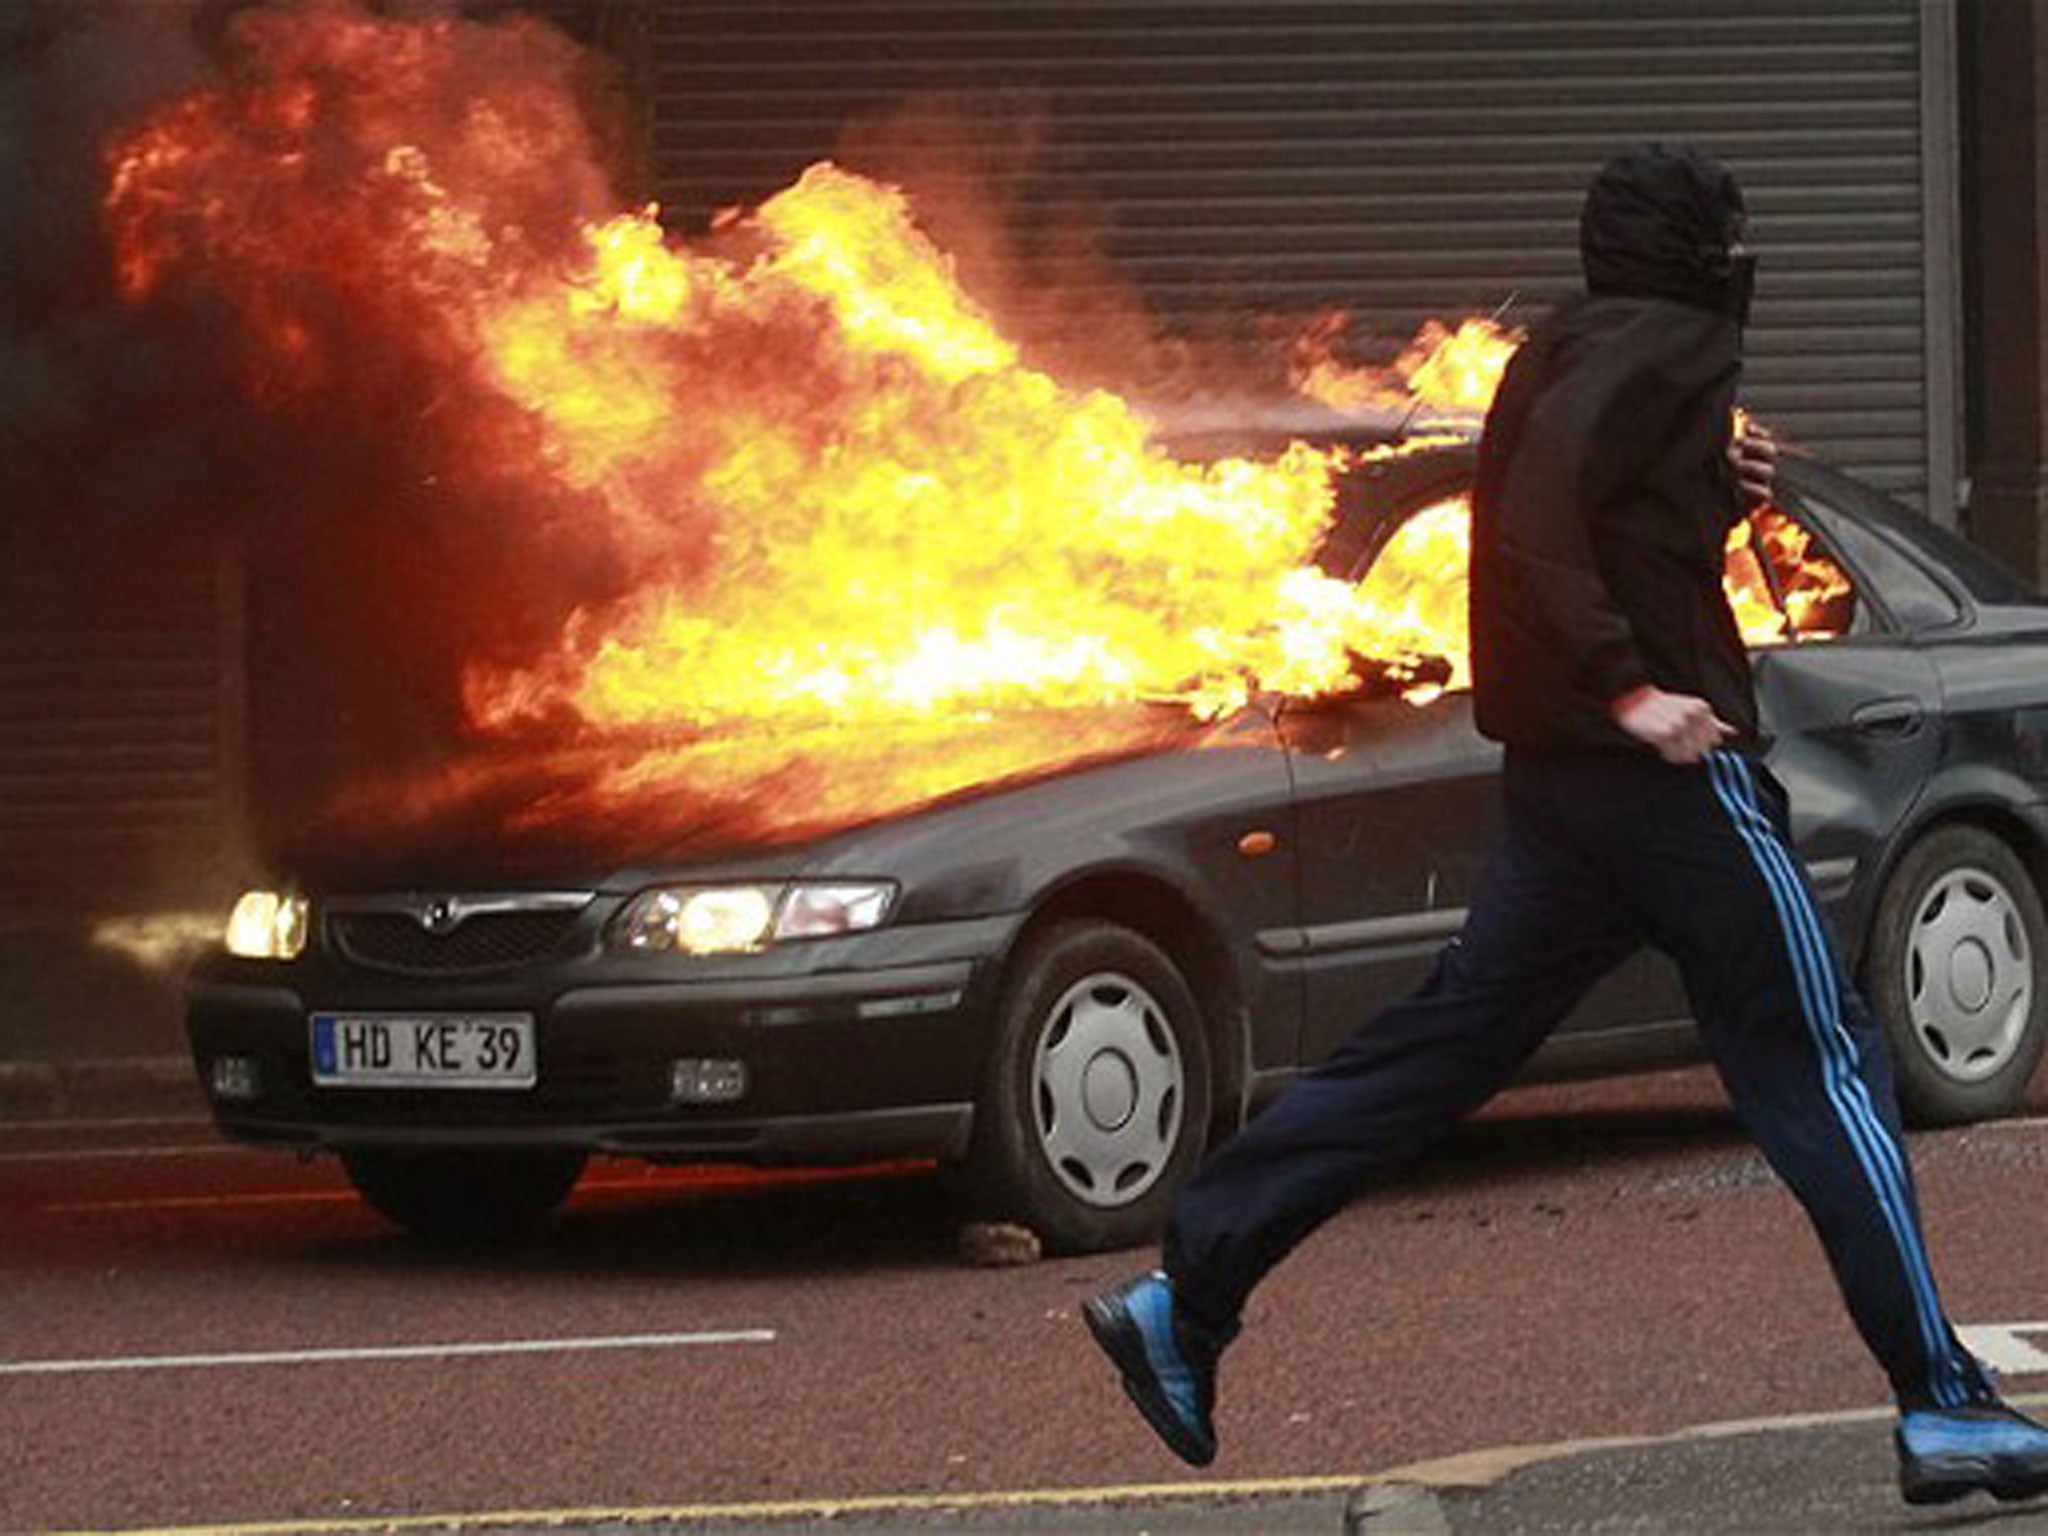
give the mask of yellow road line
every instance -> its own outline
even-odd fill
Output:
[[[155,1536],[347,1536],[351,1533],[412,1531],[454,1528],[485,1529],[542,1525],[683,1523],[713,1521],[826,1520],[864,1514],[913,1514],[1069,1505],[1106,1505],[1218,1498],[1283,1497],[1352,1490],[1386,1478],[1363,1475],[1333,1475],[1158,1484],[1139,1484],[958,1493],[954,1495],[889,1495],[667,1506],[564,1508],[408,1516],[362,1517],[145,1528]],[[113,1536],[112,1532],[73,1531],[50,1536]]]

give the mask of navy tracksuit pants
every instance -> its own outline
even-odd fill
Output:
[[[1373,1017],[1206,1162],[1181,1196],[1166,1240],[1165,1265],[1193,1316],[1227,1334],[1254,1285],[1299,1242],[1385,1169],[1410,1158],[1502,1087],[1589,986],[1645,942],[1677,960],[1703,1039],[1743,1122],[1814,1223],[1855,1323],[1905,1406],[1951,1406],[1990,1395],[1978,1363],[1959,1345],[1937,1299],[1899,1125],[1887,1051],[1875,1024],[1844,976],[1790,840],[1783,789],[1755,759],[1725,750],[1690,768],[1625,753],[1542,754],[1511,749],[1503,773],[1507,826],[1459,937],[1446,947],[1423,990]]]

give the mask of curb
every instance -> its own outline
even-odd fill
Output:
[[[1462,1494],[1482,1499],[1521,1472],[1585,1458],[1680,1450],[1759,1434],[1808,1432],[1888,1423],[1898,1410],[1889,1406],[1709,1422],[1658,1434],[1586,1438],[1559,1442],[1494,1446],[1373,1473],[1349,1499],[1344,1512],[1344,1536],[1451,1536],[1454,1526],[1444,1496]],[[2030,1513],[2048,1513],[2048,1504],[1983,1505],[1980,1501],[1958,1518],[2021,1518]],[[2006,1402],[2028,1412],[2048,1407],[2048,1392],[2008,1395]]]
[[[58,1061],[0,1061],[0,1126],[33,1125],[91,1120],[206,1120],[210,1114],[190,1061],[181,1055]]]
[[[1366,1485],[1355,1493],[1346,1504],[1343,1515],[1343,1536],[1452,1536],[1452,1524],[1435,1490],[1413,1483],[1394,1481]]]

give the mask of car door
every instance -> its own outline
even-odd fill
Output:
[[[1470,694],[1460,690],[1419,706],[1395,697],[1294,706],[1282,714],[1281,727],[1295,784],[1301,922],[1284,940],[1303,971],[1303,1060],[1320,1059],[1359,1022],[1422,983],[1441,944],[1458,931],[1483,857],[1498,824],[1498,750],[1471,727]]]
[[[1441,946],[1459,930],[1498,831],[1500,748],[1476,731],[1464,668],[1468,457],[1420,464],[1367,485],[1364,505],[1347,508],[1353,527],[1339,527],[1336,547],[1356,552],[1325,568],[1374,592],[1373,610],[1407,613],[1423,608],[1416,633],[1435,632],[1449,658],[1421,665],[1405,694],[1393,683],[1340,698],[1294,701],[1279,716],[1296,798],[1300,901],[1298,926],[1263,942],[1286,945],[1304,975],[1303,1060],[1318,1060],[1378,1008],[1412,991],[1425,979]],[[1615,1022],[1630,1011],[1629,980],[1618,977],[1589,997],[1574,1018]]]

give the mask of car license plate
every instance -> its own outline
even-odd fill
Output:
[[[311,1017],[313,1078],[316,1085],[520,1089],[533,1087],[537,1074],[533,1016],[527,1014],[320,1014]]]

